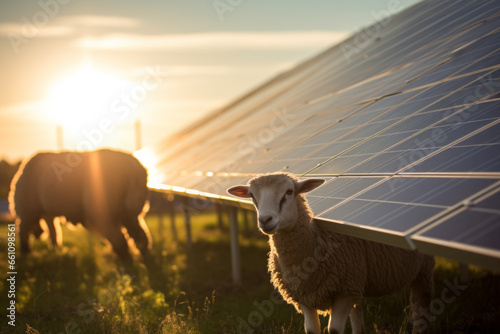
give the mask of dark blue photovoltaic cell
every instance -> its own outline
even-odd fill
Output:
[[[329,159],[330,156],[334,156],[340,154],[345,150],[360,142],[362,139],[356,139],[354,140],[344,141],[340,141],[326,147],[313,153],[306,159],[297,162],[296,160],[293,161],[290,167],[287,171],[300,174],[300,173],[304,173]],[[335,172],[332,172],[328,174],[335,174]]]
[[[499,123],[467,139],[412,167],[412,172],[500,172],[500,123]]]
[[[445,97],[445,92],[441,92],[436,93],[429,90],[422,90],[415,97],[401,105],[378,118],[377,121],[402,119],[402,118],[416,113],[422,110],[430,104],[434,102],[439,98]]]
[[[306,142],[301,146],[306,151],[303,157],[324,157],[324,155],[312,154],[325,145],[329,142],[328,139],[333,140],[340,138],[346,135],[353,129],[351,128],[342,128],[337,130],[332,128],[327,130],[323,133],[317,136],[312,138]],[[295,152],[291,151],[277,158],[280,159],[287,160],[291,159],[296,160]],[[336,150],[339,154],[344,149],[349,147],[353,144],[348,142],[345,146],[337,146]],[[329,157],[329,155],[326,156]]]
[[[492,213],[472,210],[468,210],[457,215],[451,218],[431,229],[419,235],[426,237],[465,244],[475,246],[500,250],[500,215],[490,214]]]
[[[482,103],[455,113],[456,109],[447,109],[428,113],[430,118],[422,118],[429,121],[429,126],[427,130],[423,130],[419,133],[407,138],[399,143],[395,142],[387,143],[393,145],[387,151],[376,156],[372,156],[363,163],[349,170],[348,173],[393,173],[419,160],[423,159],[421,167],[412,167],[412,172],[417,172],[438,171],[430,168],[426,158],[430,160],[437,159],[428,157],[439,149],[454,142],[475,131],[477,131],[493,122],[500,117],[500,113],[497,111],[500,106],[500,102],[494,101],[492,102]],[[483,135],[479,134],[478,142],[483,142],[488,138],[493,141],[497,139],[498,129],[492,129]],[[472,141],[468,144],[457,144],[463,146],[471,145]],[[381,146],[381,151],[389,146]],[[413,117],[407,120],[410,124]],[[329,163],[331,164],[335,163],[335,159]],[[473,136],[469,141],[475,140]]]
[[[500,125],[498,123],[488,128],[457,144],[459,146],[472,146],[489,145],[500,144]],[[500,119],[500,115],[498,115],[498,119]],[[500,104],[497,106],[500,107]]]
[[[318,216],[322,218],[347,222],[354,225],[375,227],[400,232],[404,232],[415,227],[422,222],[441,212],[450,206],[460,202],[484,188],[493,184],[497,180],[483,179],[431,178],[415,178],[393,177],[348,201]]]
[[[496,39],[495,43],[490,45],[486,48],[477,50],[476,54],[480,53],[480,54],[484,55],[482,58],[474,59],[474,62],[457,73],[458,75],[475,71],[494,66],[498,66],[499,62],[500,54],[500,42],[498,42],[500,34],[498,33],[494,35],[484,39],[486,43],[492,43],[491,39]]]
[[[354,195],[360,191],[369,187],[384,179],[380,177],[364,177],[360,178],[356,177],[344,177],[334,179],[323,186],[312,192],[307,195],[310,196],[317,196],[324,197],[345,199],[350,197]]]
[[[314,212],[319,214],[324,211],[329,209],[333,206],[337,205],[343,201],[343,199],[335,198],[326,198],[320,197],[308,196],[309,205],[313,211]]]
[[[371,140],[366,141],[361,144],[354,147],[345,154],[351,156],[362,155],[369,155],[370,157],[393,145],[406,139],[410,135],[414,134],[417,130],[410,130],[405,132],[393,133],[383,133],[370,139]]]
[[[497,193],[485,199],[471,207],[452,216],[443,221],[434,224],[412,237],[417,246],[422,249],[431,249],[435,252],[446,254],[450,254],[449,247],[467,249],[464,247],[474,247],[477,249],[496,252],[500,251],[500,192]],[[486,259],[480,259],[480,264],[493,269],[497,268],[499,259],[494,257],[491,252]],[[459,254],[456,259],[463,260]]]
[[[410,139],[405,141],[404,145],[393,147],[389,151],[371,159],[373,154],[355,156],[351,156],[348,152],[328,162],[328,164],[313,171],[319,174],[340,173],[344,172],[353,173],[393,173],[404,167],[425,157],[436,151],[448,143],[461,138],[472,131],[482,127],[488,123],[488,121],[465,123],[459,127],[451,125],[431,129]],[[386,142],[384,146],[381,145],[383,149],[394,143],[392,142]],[[363,165],[355,166],[363,161]]]
[[[496,193],[484,199],[483,199],[479,202],[474,204],[474,205],[471,210],[483,210],[483,209],[497,214],[500,215],[500,192],[496,192]]]
[[[327,183],[323,186],[307,194],[307,198],[311,207],[316,214],[319,214],[346,199],[353,196],[360,191],[382,180],[382,178],[374,178],[370,177],[362,178],[354,178],[347,177],[343,178],[337,178]]]
[[[446,172],[450,173],[465,172],[500,172],[500,145],[483,146],[453,147],[439,153],[439,154],[428,159],[406,171],[415,172]]]
[[[367,157],[366,161],[359,165],[345,171],[347,173],[351,173],[355,174],[362,173],[393,173],[425,157],[425,153],[420,147],[412,150],[382,153],[373,158],[373,156]]]
[[[458,38],[451,41],[454,46],[463,45],[459,43],[462,41],[466,45],[456,52],[449,62],[446,62],[422,78],[423,82],[436,82],[444,79],[449,76],[455,76],[460,74],[469,73],[495,65],[498,65],[498,55],[495,59],[495,51],[498,51],[500,47],[500,33],[496,33],[479,39],[475,39],[476,34],[480,31],[487,35],[491,30],[491,20],[486,24],[482,24],[475,29],[470,30]],[[474,41],[470,42],[471,38]]]
[[[414,205],[408,204],[388,203],[354,199],[331,210],[319,215],[318,217],[334,221],[341,221],[362,227],[374,227],[396,232],[403,233],[413,228],[425,220],[428,219],[442,211],[443,209],[438,207]]]
[[[467,197],[496,182],[496,180],[486,179],[473,179],[445,178],[421,178],[393,177],[382,184],[356,197],[362,199],[392,202],[409,203],[416,203],[420,204],[441,206],[445,207],[454,205]]]
[[[421,111],[434,110],[469,104],[486,97],[499,89],[494,84],[498,77],[499,73],[498,71],[492,73],[488,71],[484,73],[474,74],[463,77],[459,77],[451,81],[449,81],[435,87],[436,90],[448,92],[447,94],[436,100],[434,103],[430,104]]]

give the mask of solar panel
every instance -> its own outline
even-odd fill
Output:
[[[439,177],[388,177],[374,186],[364,189],[356,195],[321,213],[317,213],[318,218],[339,222],[343,225],[341,231],[355,236],[361,228],[379,232],[380,241],[402,247],[412,248],[413,244],[405,237],[421,227],[423,223],[492,184],[498,180],[484,179]]]
[[[500,259],[498,259],[500,227],[500,191],[499,184],[497,181],[496,188],[492,192],[485,194],[478,199],[465,202],[458,209],[427,227],[416,235],[412,236],[412,240],[418,248],[432,254],[436,253],[451,257],[460,257],[463,262],[470,262],[496,271],[500,266]],[[483,256],[474,256],[479,253]]]
[[[317,221],[325,228],[376,241],[407,248],[418,248],[427,253],[461,259],[500,270],[500,201],[500,22],[500,4],[496,2],[473,1],[463,2],[421,2],[383,23],[378,22],[294,69],[284,73],[155,147],[159,162],[157,168],[165,184],[190,189],[191,194],[227,199],[225,189],[262,173],[280,171],[292,172],[303,178],[320,176],[328,181],[307,196]]]

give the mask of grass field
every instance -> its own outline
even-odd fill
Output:
[[[16,258],[16,327],[8,326],[7,315],[8,300],[6,226],[0,226],[0,307],[2,311],[0,333],[252,333],[303,333],[303,318],[293,308],[276,298],[266,272],[267,238],[256,231],[241,234],[240,240],[243,277],[243,285],[236,287],[232,284],[228,230],[219,230],[214,213],[195,214],[192,221],[193,239],[192,249],[186,250],[185,234],[181,217],[177,217],[178,242],[174,241],[167,227],[160,229],[158,215],[148,215],[147,221],[155,241],[151,261],[147,266],[140,262],[126,269],[119,265],[109,246],[98,237],[91,236],[84,228],[70,229],[63,227],[64,248],[56,250],[48,249],[46,242],[35,240],[31,256]],[[436,333],[496,333],[500,328],[500,276],[472,267],[470,283],[451,289],[458,277],[458,264],[438,257],[435,273],[436,293],[429,316],[429,328]],[[411,330],[407,318],[409,293],[404,291],[396,295],[367,299],[363,305],[365,314],[365,333],[403,333]],[[328,319],[322,318],[322,323],[325,327]],[[168,226],[169,222],[166,218],[163,223]]]

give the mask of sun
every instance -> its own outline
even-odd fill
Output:
[[[105,72],[97,70],[90,66],[85,66],[80,69],[64,77],[51,88],[49,92],[48,103],[48,110],[54,120],[59,124],[63,126],[76,127],[83,127],[92,123],[97,122],[105,117],[110,113],[110,109],[113,99],[117,98],[124,87],[126,83]]]

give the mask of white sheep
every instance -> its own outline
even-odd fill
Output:
[[[271,281],[288,303],[293,305],[299,313],[303,312],[306,333],[322,333],[317,312],[324,315],[330,314],[328,327],[329,333],[344,333],[347,317],[350,316],[353,333],[360,333],[363,325],[362,298],[366,296],[377,296],[391,294],[407,286],[411,287],[413,334],[426,330],[427,323],[422,315],[429,306],[433,293],[433,278],[434,258],[415,251],[405,250],[321,229],[314,221],[312,212],[304,195],[324,183],[322,179],[311,179],[300,181],[291,174],[275,173],[257,177],[249,181],[248,185],[229,188],[228,193],[241,198],[252,198],[258,214],[258,225],[261,231],[269,236],[270,252],[268,262],[268,270],[271,275]]]

